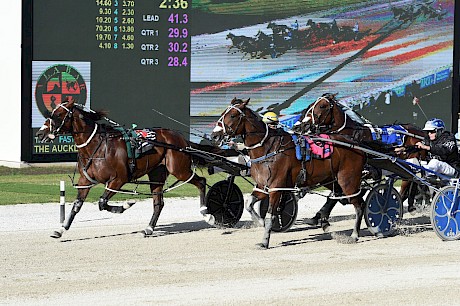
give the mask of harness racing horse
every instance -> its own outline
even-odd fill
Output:
[[[338,145],[334,147],[334,151],[328,159],[311,159],[305,162],[298,160],[296,156],[296,146],[291,135],[282,129],[271,129],[263,122],[257,114],[248,107],[249,99],[243,100],[234,98],[218,120],[212,134],[214,139],[241,136],[251,159],[251,175],[256,183],[256,187],[246,208],[254,220],[258,220],[265,228],[264,235],[260,247],[268,249],[272,225],[275,219],[274,213],[279,206],[282,193],[286,191],[299,191],[299,187],[312,187],[320,184],[334,191],[342,192],[355,207],[356,219],[351,237],[354,241],[358,240],[364,209],[364,203],[360,195],[361,173],[364,166],[366,157],[363,152]],[[264,220],[255,212],[253,206],[260,199],[255,195],[261,192],[269,195],[269,206]],[[344,142],[348,140],[344,135],[333,135],[332,139]]]
[[[130,160],[124,133],[122,128],[109,123],[104,112],[87,111],[72,98],[69,97],[56,107],[37,134],[38,138],[43,141],[52,140],[57,134],[69,133],[73,136],[78,152],[78,168],[80,175],[78,182],[78,195],[69,214],[62,227],[53,233],[52,237],[60,238],[65,230],[69,229],[75,217],[80,210],[91,188],[98,183],[105,184],[105,190],[98,202],[99,210],[106,210],[113,213],[122,213],[134,204],[125,204],[121,206],[114,206],[108,205],[109,199],[118,192],[123,185],[148,174],[150,188],[153,198],[153,216],[144,232],[146,236],[152,235],[164,204],[163,197],[163,188],[168,175],[171,174],[179,180],[195,185],[200,191],[200,206],[204,217],[212,224],[212,216],[207,213],[204,201],[205,197],[206,179],[195,174],[192,170],[192,163],[205,163],[198,158],[183,151],[187,147],[211,150],[208,146],[203,146],[189,142],[179,133],[172,130],[160,128],[148,130],[156,135],[152,152],[139,156],[139,158],[131,159],[134,167],[130,167]]]
[[[355,141],[361,143],[376,151],[384,153],[396,154],[403,159],[415,158],[418,160],[422,160],[426,158],[426,151],[415,149],[415,143],[419,142],[425,135],[423,131],[417,127],[411,124],[400,124],[407,131],[394,131],[397,133],[404,133],[403,141],[402,145],[396,148],[389,144],[374,139],[372,131],[379,128],[366,123],[355,121],[360,120],[359,115],[353,112],[347,112],[341,107],[336,99],[336,94],[332,94],[326,93],[319,98],[305,109],[299,120],[300,126],[300,132],[303,134],[316,133],[341,134],[350,136]],[[408,209],[410,213],[415,210],[414,202],[417,191],[418,185],[414,182],[402,179],[401,192],[403,202],[408,198]],[[320,218],[323,229],[329,225],[327,221],[329,215],[338,200],[329,199],[321,209],[319,213],[308,223],[313,225],[317,224]]]

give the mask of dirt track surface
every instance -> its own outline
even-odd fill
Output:
[[[253,227],[248,214],[244,212],[241,220],[233,229],[219,229],[211,227],[200,218],[197,198],[166,199],[166,205],[160,218],[155,237],[144,238],[140,231],[147,225],[152,213],[151,202],[140,202],[120,216],[98,211],[97,205],[86,202],[71,228],[61,239],[50,238],[51,232],[59,226],[59,204],[41,204],[0,206],[0,305],[240,305],[399,305],[460,304],[460,241],[442,242],[432,230],[427,212],[419,212],[414,215],[407,214],[397,236],[380,240],[371,235],[363,222],[360,241],[354,244],[343,243],[343,237],[350,234],[355,213],[351,205],[336,207],[332,220],[332,233],[325,233],[320,229],[305,225],[302,220],[313,215],[323,202],[323,197],[308,194],[299,204],[299,213],[296,224],[287,233],[273,233],[269,250],[260,250],[254,246],[262,240],[263,228]]]

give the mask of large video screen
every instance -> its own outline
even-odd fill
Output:
[[[66,96],[73,96],[88,108],[108,110],[109,118],[128,128],[135,124],[139,127],[166,127],[178,130],[195,142],[200,142],[205,134],[209,134],[220,115],[234,97],[250,100],[251,108],[262,114],[270,109],[277,112],[286,125],[291,124],[302,110],[324,93],[337,93],[338,99],[358,112],[374,124],[411,123],[422,126],[428,118],[437,117],[443,119],[450,128],[453,124],[452,95],[454,29],[454,1],[421,0],[415,1],[324,1],[308,2],[296,0],[275,2],[266,0],[99,0],[24,0],[31,12],[30,28],[24,39],[30,39],[30,53],[25,50],[30,77],[25,96],[30,96],[30,111],[25,113],[31,144],[26,150],[31,160],[51,160],[77,152],[71,137],[64,136],[49,144],[38,143],[33,134],[42,125],[52,108]]]

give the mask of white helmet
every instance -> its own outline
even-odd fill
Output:
[[[436,130],[436,131],[445,129],[445,125],[443,121],[441,119],[433,118],[425,123],[425,125],[423,129],[425,131],[432,131]]]

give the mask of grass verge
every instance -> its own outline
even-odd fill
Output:
[[[60,196],[60,180],[65,181],[66,195],[66,202],[73,202],[77,195],[77,191],[72,185],[72,178],[75,177],[75,182],[77,182],[79,175],[77,172],[74,177],[74,167],[70,167],[51,166],[49,167],[34,167],[19,169],[15,169],[4,167],[0,167],[0,205],[32,203],[48,203],[59,202]],[[172,197],[194,197],[199,195],[198,189],[194,186],[190,184],[185,184],[165,194],[165,198]],[[219,181],[227,179],[227,173],[219,173],[209,176],[205,170],[197,169],[197,174],[206,177],[207,181],[208,187]],[[86,202],[97,202],[104,190],[104,185],[97,185],[91,189]],[[129,199],[134,199],[138,200],[143,199],[150,198],[150,195],[131,195],[118,193],[111,199],[114,201],[125,201]],[[149,185],[142,185],[126,184],[122,189],[131,191],[136,189],[140,193],[150,194]],[[236,183],[243,193],[248,193],[252,191],[252,185],[241,177],[236,177]],[[171,176],[167,180],[166,186],[170,186],[177,180]],[[147,176],[141,179],[147,181]]]

